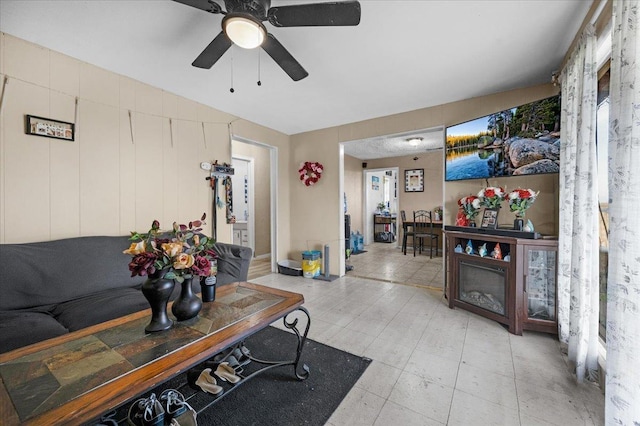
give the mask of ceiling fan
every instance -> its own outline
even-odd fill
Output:
[[[360,3],[356,1],[331,2],[270,7],[271,0],[224,0],[226,11],[215,0],[173,0],[175,1],[214,14],[225,15],[222,21],[222,30],[194,61],[192,66],[210,69],[233,44],[249,49],[261,46],[278,65],[295,81],[308,77],[308,73],[273,35],[268,33],[262,22],[267,21],[275,27],[332,26],[354,26],[359,24],[361,13]]]

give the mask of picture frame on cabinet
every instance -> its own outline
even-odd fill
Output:
[[[481,224],[481,228],[497,229],[498,222],[497,217],[498,217],[499,209],[495,208],[485,208],[483,214]]]

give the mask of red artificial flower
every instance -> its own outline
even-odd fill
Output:
[[[150,275],[155,273],[156,269],[154,265],[157,258],[158,258],[156,254],[148,252],[143,252],[135,255],[129,264],[129,269],[132,273],[131,276],[133,277],[137,275],[140,276]]]
[[[191,268],[194,274],[201,276],[210,276],[210,266],[211,268],[210,260],[203,256],[196,255],[195,258],[194,263]]]
[[[531,194],[529,190],[519,189],[517,191],[520,199],[527,199],[531,198]]]

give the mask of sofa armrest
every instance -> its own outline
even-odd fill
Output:
[[[215,243],[213,249],[219,256],[217,264],[218,269],[217,278],[217,285],[223,285],[235,282],[247,280],[249,267],[252,257],[252,249],[248,247],[223,243]]]

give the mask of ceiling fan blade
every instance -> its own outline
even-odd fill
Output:
[[[304,4],[275,7],[271,7],[268,11],[268,19],[271,24],[277,27],[323,26],[354,26],[359,24],[361,15],[361,7],[359,1],[345,1],[343,2],[335,2]]]
[[[271,57],[294,81],[298,81],[308,76],[308,72],[303,68],[274,36],[269,33],[262,45],[262,47]]]
[[[222,9],[220,5],[216,3],[212,0],[173,0],[176,2],[180,3],[199,9],[212,13],[222,13]]]
[[[195,60],[192,64],[195,67],[208,69],[212,67],[229,48],[231,47],[232,43],[225,33],[221,31],[213,40],[202,52]]]

